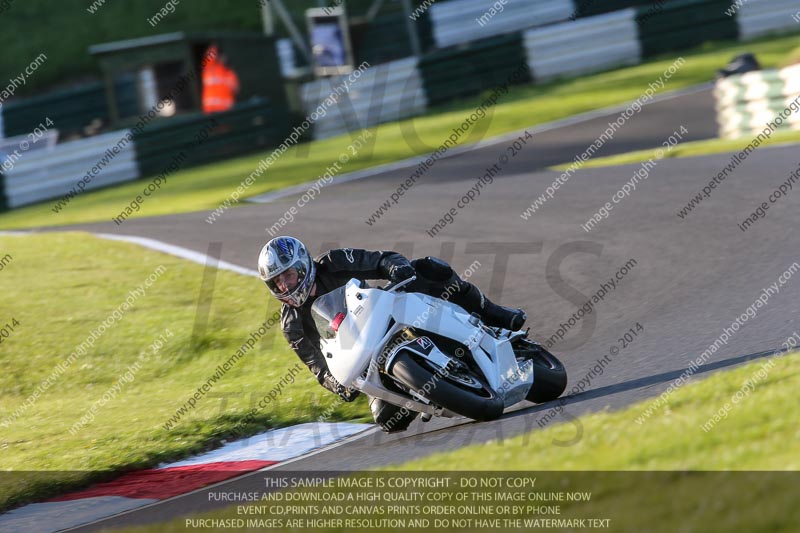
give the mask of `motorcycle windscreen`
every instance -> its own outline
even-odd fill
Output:
[[[314,322],[321,339],[328,340],[335,338],[338,330],[339,326],[346,316],[347,312],[345,293],[346,285],[317,298],[311,309]]]

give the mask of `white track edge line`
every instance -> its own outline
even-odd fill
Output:
[[[256,277],[259,277],[259,273],[255,270],[250,269],[225,261],[211,257],[206,254],[175,245],[170,244],[150,238],[126,235],[119,235],[104,233],[93,233],[95,236],[106,239],[127,242],[137,244],[141,246],[175,256],[203,265],[215,265],[218,269],[231,271],[239,274]]]

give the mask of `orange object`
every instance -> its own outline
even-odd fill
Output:
[[[239,81],[235,72],[224,64],[217,53],[208,53],[210,59],[203,68],[202,75],[202,107],[204,113],[211,113],[229,110],[235,105],[235,94],[239,92]]]

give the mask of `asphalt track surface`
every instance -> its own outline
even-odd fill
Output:
[[[482,263],[471,279],[503,304],[526,307],[533,336],[543,342],[631,258],[637,262],[585,319],[577,323],[552,349],[567,365],[571,387],[585,377],[626,331],[640,323],[645,331],[614,357],[602,374],[591,379],[586,392],[568,398],[564,414],[550,423],[569,422],[575,416],[608,408],[614,410],[660,394],[791,265],[800,259],[800,238],[795,228],[800,192],[790,194],[771,206],[766,216],[744,233],[736,226],[800,165],[796,147],[759,148],[683,221],[675,214],[730,161],[730,154],[663,161],[589,233],[580,228],[628,180],[639,165],[577,171],[527,222],[519,216],[559,174],[544,167],[573,159],[599,135],[615,114],[541,133],[434,239],[425,233],[464,194],[507,147],[503,143],[442,160],[372,227],[363,221],[409,176],[408,168],[325,188],[319,198],[303,209],[284,231],[302,239],[315,251],[334,246],[395,249],[410,256],[441,255],[460,272],[476,259]],[[477,424],[464,420],[415,422],[407,433],[385,436],[374,430],[333,448],[276,467],[285,470],[356,470],[393,464],[475,443],[503,439],[534,429],[551,406],[526,404],[497,421]],[[76,226],[69,229],[145,236],[206,253],[210,243],[222,243],[222,259],[253,269],[259,249],[269,237],[265,230],[296,202],[296,195],[272,203],[234,208],[212,225],[205,223],[206,212],[127,221],[120,229],[111,223]],[[696,372],[696,379],[764,355],[764,351],[776,348],[798,328],[795,319],[800,311],[800,275],[799,271]],[[707,90],[650,105],[626,124],[598,155],[658,146],[681,125],[689,129],[686,140],[716,136],[711,97]],[[207,492],[218,488],[202,490],[105,520],[78,530],[158,522],[224,505],[208,501]],[[224,483],[225,491],[264,490],[263,474],[255,473]],[[565,449],[584,436],[576,424],[573,436],[552,444]],[[494,251],[512,249],[504,276]]]

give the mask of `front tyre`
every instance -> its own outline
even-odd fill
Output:
[[[396,355],[390,372],[397,380],[439,406],[477,421],[487,421],[497,419],[503,414],[504,404],[502,399],[487,385],[470,374],[462,373],[434,372],[425,365],[415,359],[407,352],[403,351]]]

